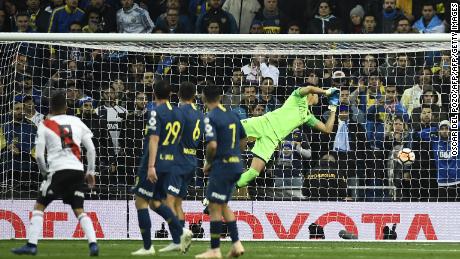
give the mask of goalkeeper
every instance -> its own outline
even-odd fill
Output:
[[[340,91],[336,88],[331,88],[327,90],[312,86],[301,87],[295,90],[281,107],[262,116],[245,119],[241,121],[250,142],[255,140],[255,144],[251,151],[254,155],[250,167],[246,172],[242,174],[237,183],[237,188],[244,187],[259,175],[282,140],[295,129],[305,123],[309,126],[324,133],[330,134],[333,128],[337,106],[339,102]],[[309,107],[318,103],[318,94],[324,94],[328,96],[329,108],[331,114],[325,124],[314,117]]]

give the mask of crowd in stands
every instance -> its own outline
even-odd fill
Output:
[[[47,99],[52,89],[64,89],[67,93],[68,113],[80,117],[93,132],[98,156],[98,199],[114,199],[127,194],[133,183],[142,149],[143,132],[146,115],[153,107],[153,86],[156,80],[167,79],[174,88],[171,103],[178,104],[177,92],[182,82],[189,81],[197,85],[198,93],[207,81],[223,87],[223,104],[243,119],[262,115],[280,107],[297,86],[312,85],[327,88],[334,86],[341,89],[338,116],[332,135],[319,134],[307,127],[299,128],[283,141],[264,172],[249,189],[249,195],[256,199],[274,199],[384,201],[452,201],[460,198],[460,161],[449,153],[449,132],[452,126],[448,121],[450,86],[450,51],[339,55],[220,55],[208,54],[194,55],[142,54],[132,52],[26,43],[1,46],[0,89],[0,151],[2,171],[1,196],[6,197],[10,193],[20,198],[34,198],[40,181],[34,157],[34,140],[37,126],[48,113]],[[304,32],[311,33],[349,32],[354,33],[393,32],[444,32],[447,13],[447,5],[441,1],[427,5],[418,5],[414,0],[411,8],[394,9],[395,0],[375,1],[285,1],[267,0],[262,2],[245,0],[242,14],[237,15],[240,1],[226,0],[222,7],[219,0],[161,1],[141,1],[131,7],[132,0],[113,1],[109,0],[56,0],[49,2],[36,0],[18,1],[0,0],[0,29],[5,32],[18,30],[44,32],[205,32],[248,33]],[[403,147],[411,147],[418,158],[412,166],[404,167],[396,162],[396,154]],[[204,186],[203,173],[197,169],[197,176],[190,189],[190,197],[198,198]],[[320,104],[310,108],[318,119],[327,120],[327,100],[320,100]],[[287,21],[287,16],[309,23]],[[350,21],[349,27],[341,28],[346,18]],[[318,7],[314,10],[306,7],[306,3]],[[338,13],[331,15],[331,6]],[[198,97],[197,106],[203,107]]]
[[[95,33],[235,33],[246,34],[268,33],[272,34],[291,33],[325,34],[350,33],[366,34],[371,33],[441,33],[449,31],[450,11],[450,1],[436,0],[351,0],[347,1],[331,0],[190,0],[0,0],[0,32],[37,32],[41,33],[52,32],[63,33],[72,32]]]

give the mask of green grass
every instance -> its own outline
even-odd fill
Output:
[[[387,259],[401,258],[432,259],[436,258],[449,259],[460,258],[460,243],[418,243],[372,242],[243,242],[246,252],[243,258],[319,258],[323,259],[336,258],[344,259],[351,258],[369,258],[374,259],[383,258]],[[39,252],[35,258],[58,258],[79,259],[89,257],[87,243],[84,241],[58,241],[46,240],[39,243]],[[99,241],[100,247],[100,257],[115,259],[122,258],[135,258],[129,254],[141,247],[141,241]],[[161,254],[157,253],[154,257],[165,258],[194,258],[195,255],[204,251],[209,247],[209,242],[197,241],[192,244],[189,252],[185,255],[174,253]],[[24,244],[24,240],[0,240],[0,258],[18,258],[9,252],[11,248],[18,247]],[[222,242],[222,248],[223,256],[225,256],[230,247],[230,242]],[[167,244],[167,241],[154,241],[154,245],[157,250]]]

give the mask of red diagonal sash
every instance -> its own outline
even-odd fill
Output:
[[[54,121],[49,119],[45,119],[43,122],[45,126],[51,130],[59,136],[66,146],[70,147],[73,154],[81,161],[81,152],[79,147],[75,144],[73,140],[69,135],[64,132],[62,132],[62,129],[58,123]]]

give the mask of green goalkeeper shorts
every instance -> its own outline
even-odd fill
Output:
[[[251,139],[251,138],[255,139],[255,144],[251,151],[254,155],[262,159],[267,163],[280,143],[274,131],[267,118],[260,116],[241,120],[241,122],[248,138]]]

